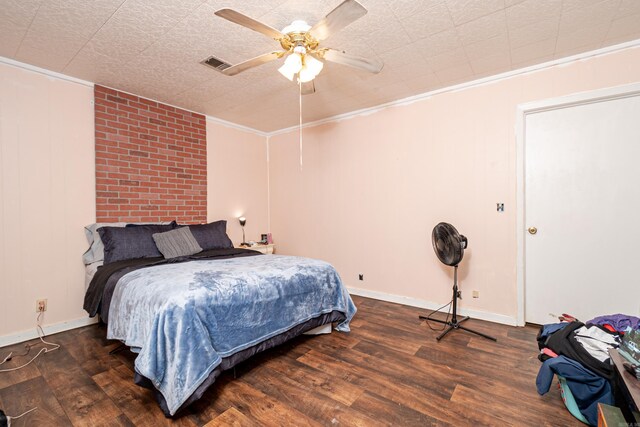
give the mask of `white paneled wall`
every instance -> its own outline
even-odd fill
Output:
[[[50,331],[62,328],[66,325],[82,323],[87,316],[82,307],[84,292],[84,268],[81,257],[87,246],[82,227],[95,221],[95,169],[93,95],[93,86],[68,81],[0,62],[0,346],[26,337],[35,332],[35,299],[48,298],[48,308],[43,321]]]

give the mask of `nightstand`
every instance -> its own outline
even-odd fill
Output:
[[[274,252],[274,244],[256,244],[258,245],[250,246],[236,246],[236,248],[239,248],[248,249],[260,252],[264,254],[273,254]]]

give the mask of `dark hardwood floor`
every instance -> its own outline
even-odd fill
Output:
[[[105,339],[106,328],[95,325],[50,336],[50,340],[63,345],[60,350],[43,355],[31,365],[19,371],[0,374],[0,408],[12,416],[37,406],[38,410],[14,422],[14,426],[65,426],[132,425],[147,426],[176,425],[180,426],[323,425],[420,425],[581,426],[565,409],[556,385],[546,396],[539,396],[534,386],[539,365],[535,337],[537,331],[534,327],[516,328],[475,320],[469,320],[468,326],[498,337],[497,343],[457,330],[438,343],[435,338],[438,334],[417,318],[420,309],[358,297],[353,297],[359,311],[352,323],[352,333],[299,338],[255,357],[239,366],[234,380],[232,371],[225,373],[200,401],[175,420],[165,419],[150,391],[133,384],[133,355],[127,351],[112,355],[108,353],[119,345]],[[23,344],[0,349],[0,361],[10,351],[23,352]],[[22,357],[3,364],[3,368],[16,366],[29,359]]]

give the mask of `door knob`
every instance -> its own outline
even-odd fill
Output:
[[[528,230],[529,233],[533,235],[535,235],[537,232],[538,231],[536,227],[529,227]]]

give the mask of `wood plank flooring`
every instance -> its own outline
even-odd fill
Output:
[[[438,334],[417,318],[420,309],[359,297],[353,297],[359,311],[352,323],[352,333],[299,338],[255,357],[237,367],[235,380],[232,372],[224,373],[203,398],[175,420],[166,419],[158,407],[151,392],[133,384],[133,354],[127,351],[109,355],[119,343],[105,340],[106,327],[94,325],[50,336],[50,340],[62,345],[60,350],[43,355],[31,365],[19,371],[0,374],[0,408],[12,416],[36,406],[38,410],[14,422],[13,426],[196,426],[325,425],[370,426],[396,425],[403,426],[489,425],[504,426],[582,426],[566,411],[556,385],[546,396],[539,396],[534,388],[538,366],[535,327],[516,328],[475,320],[467,322],[468,326],[498,337],[497,343],[460,331],[454,331],[438,343],[435,338]],[[24,344],[0,348],[0,361],[11,351],[24,353]],[[17,366],[30,358],[16,357],[2,368]],[[29,356],[37,353],[39,347],[34,347]]]

